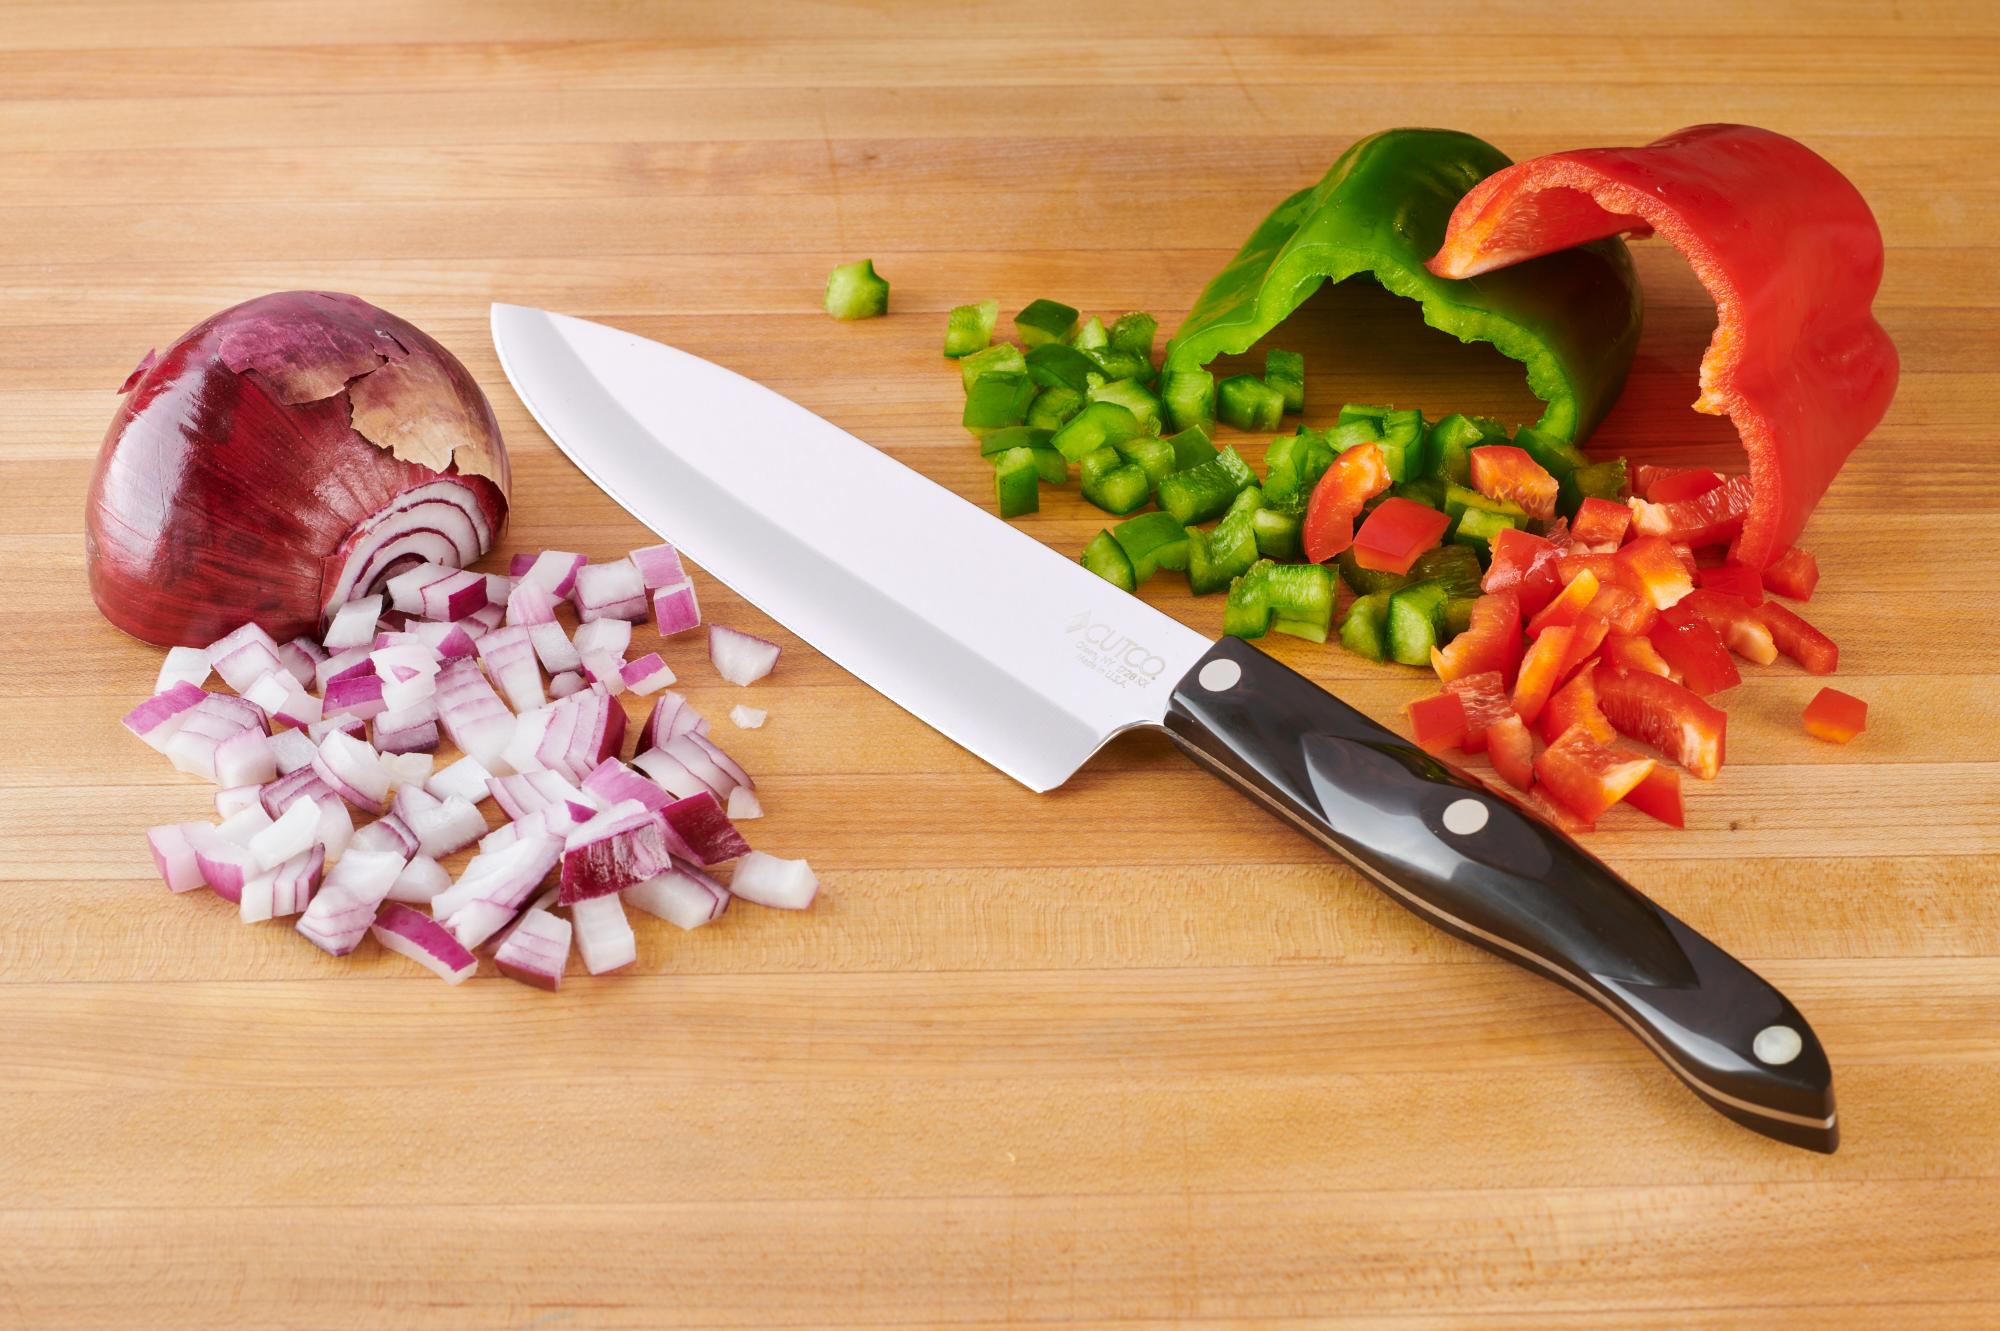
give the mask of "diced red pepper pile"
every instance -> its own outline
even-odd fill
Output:
[[[1831,640],[1767,592],[1808,601],[1819,576],[1812,554],[1792,547],[1762,572],[1728,559],[1724,547],[1739,530],[1748,484],[1710,472],[1635,466],[1636,496],[1624,504],[1587,498],[1568,526],[1556,519],[1543,535],[1504,529],[1492,541],[1490,564],[1467,628],[1432,656],[1443,690],[1409,705],[1414,737],[1426,750],[1486,753],[1498,776],[1566,830],[1586,830],[1620,802],[1677,828],[1684,825],[1680,772],[1705,780],[1717,777],[1725,757],[1726,714],[1712,699],[1740,682],[1737,658],[1766,666],[1783,653],[1814,675],[1834,673],[1839,651]],[[1825,689],[1806,711],[1805,729],[1819,737],[1844,743],[1863,727],[1865,703]],[[1538,499],[1531,476],[1512,458],[1474,483],[1525,505]]]

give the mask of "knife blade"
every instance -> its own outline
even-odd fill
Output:
[[[1240,639],[1211,641],[772,390],[694,355],[603,324],[521,306],[495,304],[491,328],[503,370],[536,422],[585,475],[637,518],[814,648],[985,761],[1039,793],[1061,784],[1113,735],[1144,726],[1164,731],[1192,758],[1343,858],[1419,918],[1580,993],[1616,1017],[1712,1109],[1775,1140],[1830,1153],[1839,1142],[1826,1051],[1793,1003],[1748,968],[1651,901],[1566,836],[1472,777],[1441,762]]]

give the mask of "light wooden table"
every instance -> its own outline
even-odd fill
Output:
[[[2000,320],[2000,29],[1988,4],[1530,6],[1101,3],[991,8],[493,3],[9,0],[0,15],[0,1328],[1167,1326],[1962,1328],[2000,1325],[2000,633],[1995,630]],[[1156,310],[1168,327],[1264,210],[1373,128],[1445,122],[1525,156],[1727,118],[1793,132],[1852,174],[1892,246],[1879,310],[1905,357],[1901,395],[1811,525],[1826,581],[1810,612],[1843,646],[1842,686],[1872,701],[1872,729],[1848,749],[1806,740],[1796,715],[1817,685],[1785,666],[1755,673],[1731,699],[1731,766],[1695,796],[1685,834],[1614,817],[1591,847],[1796,997],[1834,1056],[1846,1144],[1832,1159],[1777,1147],[1712,1115],[1595,1009],[1424,928],[1154,741],[1121,742],[1058,795],[1029,796],[802,648],[753,692],[770,725],[729,738],[768,792],[761,841],[819,865],[827,890],[808,917],[745,909],[694,935],[642,920],[636,971],[544,995],[490,976],[454,990],[371,947],[344,963],[153,880],[139,833],[207,801],[116,726],[159,659],[98,619],[84,590],[81,495],[116,386],[138,356],[217,307],[275,288],[344,288],[397,310],[454,347],[492,395],[517,464],[511,550],[556,544],[610,557],[643,534],[550,449],[499,375],[483,324],[494,298],[606,318],[740,368],[974,497],[988,474],[956,425],[960,389],[936,351],[946,307],[976,297]],[[1394,300],[1344,289],[1317,299],[1285,336],[1308,353],[1316,417],[1345,399],[1528,414],[1512,363],[1439,340]],[[1643,457],[1728,459],[1728,431],[1685,410],[1712,311],[1676,255],[1637,246],[1651,309],[1632,388],[1599,442]],[[1384,718],[1420,688],[1415,676],[1285,642],[1284,656]],[[817,311],[826,270],[865,254],[895,283],[891,318],[838,326]],[[1073,551],[1101,518],[1055,494],[1030,529]],[[716,716],[740,696],[676,644],[695,703]],[[761,617],[706,583],[714,616],[754,627]],[[1220,607],[1148,592],[1213,631]]]

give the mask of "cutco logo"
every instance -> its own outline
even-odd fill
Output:
[[[1117,683],[1135,683],[1142,687],[1162,674],[1166,666],[1165,661],[1112,625],[1093,620],[1087,611],[1070,621],[1068,631],[1076,643],[1078,661]]]

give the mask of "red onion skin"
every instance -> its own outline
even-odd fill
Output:
[[[285,291],[237,305],[200,323],[136,370],[101,450],[86,504],[86,550],[92,594],[107,620],[134,636],[159,645],[204,645],[245,622],[257,622],[277,639],[316,635],[350,533],[406,490],[444,477],[464,485],[495,540],[505,521],[509,475],[506,452],[490,407],[470,374],[447,350],[407,322],[347,294]],[[386,436],[399,451],[443,464],[444,471],[397,456],[356,429],[358,423]],[[395,371],[364,390],[367,380],[386,365]]]

